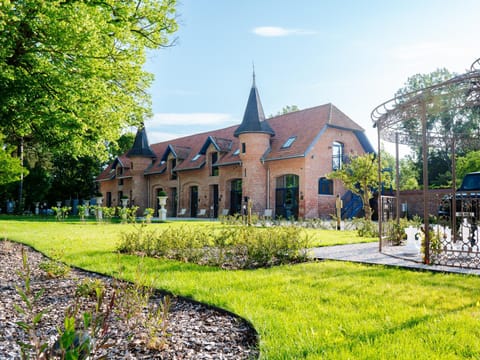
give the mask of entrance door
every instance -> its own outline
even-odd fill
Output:
[[[177,188],[175,187],[173,188],[171,188],[171,196],[170,205],[172,212],[173,215],[171,216],[177,216],[177,205],[178,207],[177,201],[178,203],[177,194]]]
[[[289,174],[277,178],[277,183],[275,201],[275,213],[277,217],[281,216],[283,218],[288,219],[293,218],[298,219],[299,186],[299,178],[297,175]]]
[[[213,209],[213,217],[216,218],[218,217],[219,198],[219,189],[218,185],[214,184],[216,185],[212,185],[212,191]],[[212,217],[212,214],[209,215]]]
[[[236,179],[231,181],[230,202],[230,214],[232,215],[237,214],[241,214],[242,206],[242,180],[240,179]]]
[[[198,209],[198,186],[191,186],[190,189],[190,217],[197,217]]]

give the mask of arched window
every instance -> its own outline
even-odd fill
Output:
[[[318,190],[318,194],[325,195],[333,195],[333,180],[325,178],[326,177],[321,177],[319,180]]]

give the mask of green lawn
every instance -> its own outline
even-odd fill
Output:
[[[472,276],[434,274],[427,272],[415,272],[381,267],[338,262],[321,262],[246,271],[229,271],[183,263],[118,254],[113,252],[120,232],[132,225],[108,225],[2,220],[0,224],[0,233],[3,237],[28,244],[45,253],[60,252],[66,262],[88,269],[132,280],[136,269],[140,266],[146,274],[154,279],[157,287],[227,309],[251,321],[260,335],[261,359],[480,359],[480,279]],[[310,230],[314,235],[318,246],[323,238],[327,243],[342,234],[344,242],[355,233],[320,230]],[[212,223],[200,222],[190,226],[212,226]],[[156,224],[151,226],[178,226],[174,224]]]

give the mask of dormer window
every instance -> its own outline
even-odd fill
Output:
[[[289,137],[281,147],[281,149],[285,149],[291,147],[291,146],[294,142],[296,140],[296,136],[293,136]]]
[[[218,159],[218,154],[217,152],[213,152],[211,153],[210,154],[210,160],[211,172],[211,176],[218,176],[219,174],[219,169],[217,165],[215,165]]]
[[[177,179],[177,175],[174,169],[176,166],[176,159],[174,158],[169,161],[170,169],[169,167],[170,173],[170,180],[174,180]]]
[[[196,161],[200,158],[201,154],[196,154],[192,159],[191,161]]]

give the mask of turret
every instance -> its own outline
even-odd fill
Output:
[[[233,135],[239,138],[240,144],[240,158],[242,162],[242,192],[243,196],[249,198],[252,202],[252,209],[257,212],[263,211],[266,206],[266,180],[266,170],[262,161],[264,155],[270,148],[270,138],[276,134],[266,120],[263,109],[255,82],[255,73],[253,73],[253,81],[242,122]]]

